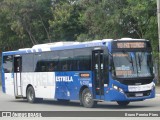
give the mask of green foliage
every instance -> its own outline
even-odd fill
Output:
[[[158,43],[158,38],[156,10],[156,0],[93,0],[0,0],[0,49],[4,51],[5,50],[14,50],[23,47],[30,47],[34,44],[38,44],[42,43],[58,41],[75,41],[73,40],[82,41],[87,41],[95,39],[114,38],[130,37],[133,38],[143,38],[151,40],[154,49],[152,50],[156,51]]]
[[[0,27],[1,25],[0,34],[0,38],[1,42],[0,43],[3,50],[11,50],[23,47],[29,47],[35,44],[40,43],[46,40],[50,41],[49,40],[49,34],[48,30],[49,26],[48,21],[51,17],[51,12],[49,7],[51,6],[49,1],[37,0],[13,0],[15,1],[7,0],[2,0],[0,3],[0,14],[1,20]]]
[[[154,0],[149,0],[145,1],[141,0],[127,0],[128,4],[126,8],[123,11],[123,13],[133,20],[130,26],[133,30],[133,32],[137,38],[143,38],[151,40],[153,47],[154,51],[156,51],[158,46],[158,30],[157,20],[156,7],[156,1]]]
[[[53,5],[51,9],[52,9],[53,16],[53,20],[51,20],[49,21],[50,25],[50,29],[52,30],[52,39],[55,41],[63,40],[66,41],[71,41],[76,40],[77,35],[78,35],[84,31],[82,26],[78,19],[81,11],[79,6],[72,1],[70,0],[63,0],[58,3]]]

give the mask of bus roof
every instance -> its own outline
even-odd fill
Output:
[[[3,55],[13,55],[20,54],[33,53],[47,51],[52,51],[61,50],[70,49],[83,48],[90,47],[103,46],[107,46],[108,44],[109,43],[113,41],[120,41],[118,40],[124,41],[129,40],[127,41],[134,40],[132,41],[137,41],[141,40],[142,41],[146,41],[143,39],[137,39],[127,38],[123,38],[121,39],[115,39],[117,40],[109,39],[97,40],[82,42],[76,42],[72,41],[64,42],[57,42],[51,43],[41,44],[35,45],[31,48],[23,48],[15,51],[11,51],[3,52]]]

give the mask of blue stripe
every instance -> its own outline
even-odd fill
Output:
[[[3,53],[2,55],[2,62],[1,60],[2,65],[1,68],[2,66],[1,71],[1,76],[2,86],[2,90],[5,94],[6,91],[5,86],[5,79],[3,66]]]

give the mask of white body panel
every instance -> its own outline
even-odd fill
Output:
[[[14,83],[13,74],[11,73],[5,73],[5,82],[6,94],[14,96]]]
[[[5,80],[6,94],[14,96],[21,95],[24,97],[26,97],[26,91],[27,87],[29,84],[32,85],[35,91],[35,96],[38,98],[47,98],[54,99],[55,97],[55,73],[53,72],[36,72],[34,73],[21,73],[21,75],[20,77],[20,73],[14,73],[14,79],[12,73],[5,73]]]
[[[25,98],[26,96],[26,91],[27,85],[31,84],[33,87],[35,91],[35,96],[38,98],[50,98],[54,99],[55,97],[55,73],[51,72],[36,72],[34,73],[21,73],[21,76],[23,93],[22,93]]]

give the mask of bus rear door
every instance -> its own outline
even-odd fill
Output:
[[[14,83],[15,97],[17,97],[17,98],[22,96],[22,87],[21,78],[22,64],[22,57],[17,55],[17,56],[14,57]]]

